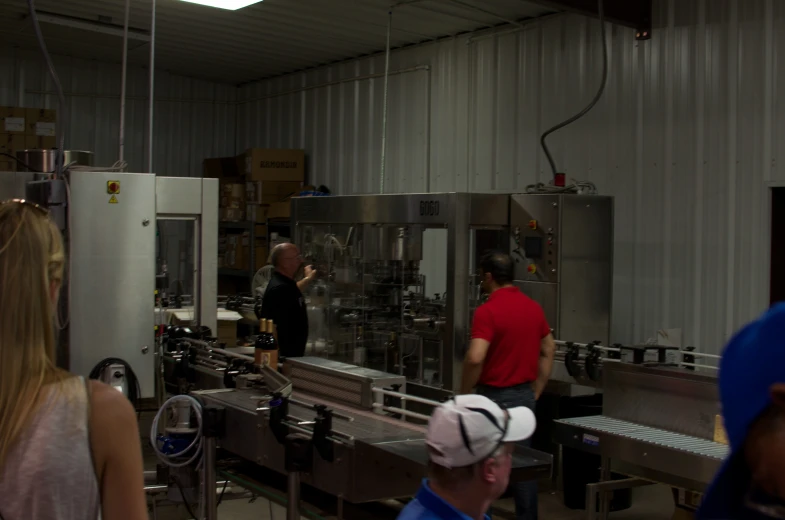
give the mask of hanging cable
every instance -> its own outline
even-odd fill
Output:
[[[552,155],[546,143],[546,138],[551,134],[573,123],[587,114],[597,103],[603,94],[607,83],[608,75],[608,53],[605,28],[604,7],[604,0],[598,0],[598,12],[600,24],[602,42],[603,70],[601,83],[598,92],[589,104],[581,111],[577,114],[545,131],[540,138],[542,148],[551,167],[554,182],[559,174]],[[559,186],[558,188],[562,188],[566,187]]]
[[[28,4],[30,16],[39,46],[44,57],[50,75],[54,84],[58,97],[58,110],[61,123],[56,126],[57,138],[57,145],[55,165],[55,172],[57,179],[61,178],[64,167],[65,122],[65,97],[64,92],[50,55],[47,49],[46,44],[41,31],[33,0],[28,0]]]
[[[202,449],[202,408],[200,403],[194,398],[188,395],[178,395],[167,400],[157,413],[153,421],[150,432],[150,442],[158,458],[166,465],[173,468],[177,468],[184,467],[196,462],[197,467],[201,465]],[[197,428],[195,432],[193,441],[184,449],[177,453],[171,454],[166,454],[159,448],[158,443],[159,421],[161,416],[169,407],[178,402],[187,402],[193,411],[196,418]],[[186,456],[193,448],[193,455],[185,461],[176,460]]]

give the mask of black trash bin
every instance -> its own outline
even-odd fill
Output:
[[[581,510],[586,508],[586,484],[599,482],[601,474],[601,456],[563,446],[561,462],[564,506],[568,508]],[[597,415],[602,414],[602,395],[597,395],[563,398],[560,414],[561,418],[570,418]],[[624,489],[612,492],[610,511],[621,511],[630,508],[632,503],[632,489]],[[612,473],[611,478],[616,481],[628,477]]]

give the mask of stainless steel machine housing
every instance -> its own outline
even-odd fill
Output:
[[[111,357],[123,359],[132,367],[141,387],[141,397],[146,398],[155,396],[155,367],[160,362],[156,346],[154,312],[156,265],[156,222],[160,220],[190,220],[196,223],[194,227],[196,321],[216,331],[218,184],[216,179],[160,177],[153,174],[71,171],[68,192],[62,184],[43,182],[39,173],[0,172],[0,200],[26,197],[48,205],[66,233],[69,250],[70,279],[70,307],[68,311],[68,369],[86,377],[98,362]],[[119,191],[113,195],[108,190],[109,183],[118,183]],[[70,225],[66,216],[65,207],[70,208]]]
[[[565,341],[598,341],[607,346],[610,338],[613,272],[613,198],[605,196],[550,194],[518,194],[510,196],[510,223],[511,253],[516,262],[515,283],[526,294],[541,304],[556,338]]]

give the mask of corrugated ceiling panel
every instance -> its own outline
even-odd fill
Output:
[[[717,353],[730,334],[768,305],[768,187],[771,182],[785,183],[785,169],[781,167],[785,129],[785,84],[785,6],[772,0],[662,0],[655,3],[656,28],[652,41],[636,42],[630,29],[608,26],[610,75],[607,91],[593,113],[548,139],[559,168],[574,178],[593,180],[602,192],[616,196],[613,338],[619,342],[644,341],[661,328],[683,328],[686,342]],[[590,100],[600,82],[601,48],[597,21],[568,14],[504,36],[454,39],[393,54],[391,70],[424,65],[430,69],[390,77],[387,187],[389,191],[522,191],[529,184],[550,179],[550,169],[538,145],[541,132],[579,110]],[[308,151],[312,176],[340,193],[378,192],[383,80],[371,79],[248,103],[240,110],[240,135],[245,145],[304,147]],[[384,71],[382,58],[374,58],[254,85],[242,90],[241,99],[270,95],[280,91]]]
[[[229,86],[184,78],[159,72],[156,78],[156,93],[154,145],[154,169],[157,174],[175,176],[201,175],[202,159],[235,154],[236,114],[236,88]],[[54,62],[67,96],[68,118],[66,148],[94,151],[97,165],[110,165],[119,157],[120,66],[56,56]],[[57,108],[57,101],[52,83],[38,53],[7,48],[0,53],[0,103],[4,105],[18,106],[18,81],[20,66],[24,76],[24,106],[33,107]],[[146,70],[133,67],[128,70],[128,95],[126,107],[126,126],[125,155],[130,171],[146,171],[147,153],[148,76]]]
[[[237,11],[218,9],[172,0],[157,2],[156,21],[156,50],[158,68],[175,73],[233,83],[243,83],[378,52],[385,49],[388,18],[392,3],[388,0],[267,0]],[[466,0],[460,3],[435,0],[425,0],[394,7],[391,42],[394,48],[501,24],[503,19],[516,20],[539,16],[553,10],[521,0]],[[118,37],[88,32],[43,22],[42,29],[51,46],[57,46],[60,54],[107,61],[120,61],[122,40]],[[117,27],[123,24],[125,0],[36,0],[36,7],[39,11],[87,20],[108,22]],[[0,6],[0,42],[25,48],[36,48],[36,43],[29,23],[26,2],[2,2]],[[151,16],[151,2],[131,0],[130,27],[139,31],[149,31]],[[129,54],[131,62],[141,65],[147,62],[147,46],[135,41]]]

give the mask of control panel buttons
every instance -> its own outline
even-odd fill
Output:
[[[536,265],[532,264],[529,264],[527,268],[528,273],[532,274],[536,273],[537,269]]]
[[[538,227],[537,220],[530,220],[528,224],[528,227],[533,230],[536,230]]]

